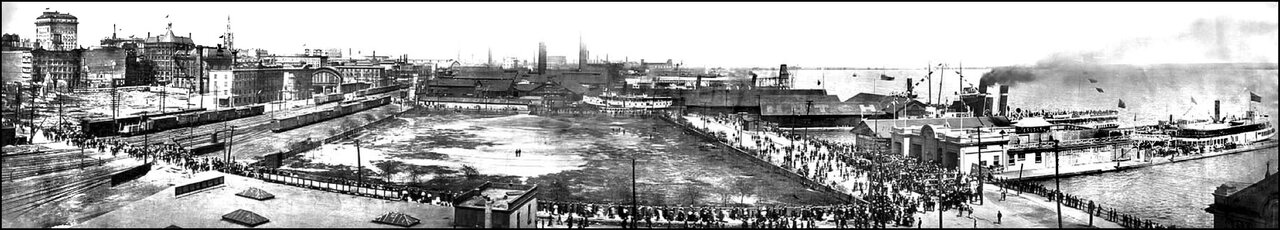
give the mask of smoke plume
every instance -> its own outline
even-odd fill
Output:
[[[997,67],[982,75],[979,81],[979,91],[985,93],[988,86],[997,83],[1004,85],[1016,85],[1017,83],[1028,82],[1036,81],[1036,75],[1031,72],[1031,70],[1026,67]]]

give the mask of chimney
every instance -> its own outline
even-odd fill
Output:
[[[538,74],[545,74],[547,58],[546,47],[544,42],[539,42],[539,47],[537,61],[538,61],[537,66]]]
[[[1221,122],[1220,107],[1220,100],[1215,100],[1214,107],[1214,117],[1213,115],[1214,122]]]
[[[995,103],[998,107],[998,112],[1003,116],[1009,110],[1007,110],[1009,87],[1008,85],[1001,85],[999,89],[999,103]]]
[[[913,79],[909,78],[907,78],[906,85],[906,93],[908,97],[909,99],[910,97],[910,96],[913,92]]]

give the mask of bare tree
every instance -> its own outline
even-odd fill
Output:
[[[733,181],[730,187],[731,187],[732,191],[738,195],[740,199],[740,203],[745,203],[745,197],[752,195],[755,191],[755,186],[748,180],[751,178],[738,178]]]
[[[468,164],[464,165],[463,165],[461,170],[466,178],[469,179],[474,179],[478,177],[480,175],[477,168]]]
[[[705,197],[706,197],[706,193],[702,190],[692,184],[686,184],[683,188],[680,193],[680,201],[685,202],[689,205],[696,205],[698,200],[700,200]]]

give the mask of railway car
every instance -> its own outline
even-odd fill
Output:
[[[133,123],[127,123],[129,124],[122,123],[121,126],[120,134],[124,136],[131,136],[136,135],[143,134],[152,130],[152,123],[148,120],[142,120],[141,122]]]
[[[214,122],[217,113],[218,112],[210,110],[212,111],[206,111],[199,113],[197,121],[196,125],[197,124],[206,124]]]
[[[180,127],[203,125],[199,120],[200,113],[196,112],[198,113],[194,113],[182,114],[178,115],[178,122]]]
[[[323,110],[316,112],[318,114],[319,120],[323,121],[324,120],[332,119],[334,114],[332,114],[330,110]]]
[[[216,111],[215,120],[213,121],[218,122],[225,121],[234,119],[236,115],[235,109],[233,108],[227,108],[229,109],[224,109]]]
[[[253,116],[265,114],[265,105],[253,105],[255,106],[251,106],[251,112],[250,112]]]
[[[149,118],[150,122],[152,123],[152,127],[157,131],[161,131],[181,127],[178,120],[178,115],[174,114],[176,115],[171,115]]]
[[[234,118],[241,118],[246,117],[250,114],[250,110],[248,106],[241,106],[243,107],[238,107],[234,108],[234,114],[235,112]]]
[[[82,131],[86,134],[97,137],[100,137],[116,135],[118,134],[117,123],[115,119],[107,118],[99,118],[97,119],[91,119],[81,120],[81,125]]]
[[[273,127],[272,132],[280,132],[291,129],[296,126],[297,122],[297,117],[289,117],[285,118],[273,120]]]

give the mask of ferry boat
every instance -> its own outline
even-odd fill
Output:
[[[1246,115],[1242,118],[1228,119],[1222,117],[1218,112],[1220,104],[1215,101],[1213,118],[1208,120],[1189,121],[1181,120],[1176,122],[1171,119],[1167,122],[1163,121],[1158,125],[1139,128],[1133,134],[1134,140],[1166,144],[1166,146],[1182,146],[1203,147],[1211,149],[1233,149],[1239,145],[1245,145],[1274,138],[1276,132],[1274,124],[1270,123],[1269,115],[1261,115],[1252,110],[1246,111]]]
[[[1227,121],[1213,121],[1168,123],[1161,125],[1151,126],[1135,131],[1132,139],[1140,141],[1163,142],[1177,146],[1208,146],[1231,149],[1238,145],[1245,145],[1273,138],[1276,131],[1274,125],[1267,121],[1266,116],[1251,118],[1244,118]]]
[[[671,107],[674,101],[672,97],[666,97],[650,96],[642,94],[636,95],[620,95],[615,93],[607,92],[599,96],[583,96],[583,103],[609,110],[646,109],[663,109]]]

